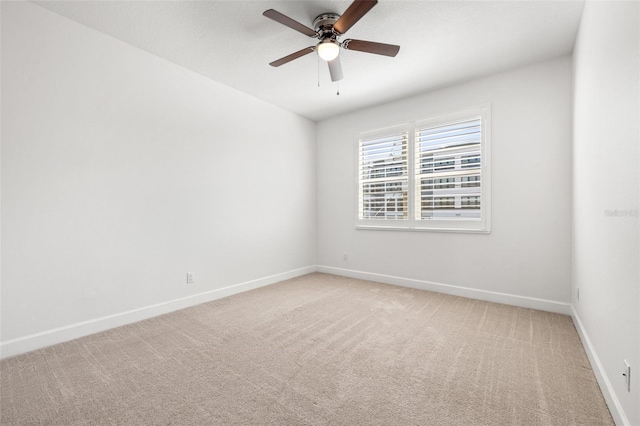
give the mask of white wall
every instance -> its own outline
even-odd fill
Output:
[[[2,2],[2,237],[1,336],[4,356],[56,341],[203,300],[197,298],[140,312],[135,310],[254,280],[248,287],[312,270],[315,263],[315,123],[246,95],[34,5],[22,2]],[[195,272],[196,284],[186,285],[186,271]]]
[[[573,301],[578,328],[582,333],[601,385],[612,412],[620,424],[640,425],[640,232],[638,215],[639,203],[640,85],[639,2],[587,2],[584,12],[574,56],[574,92],[573,253]],[[632,368],[632,391],[627,393],[622,375],[623,359],[628,359]],[[622,216],[608,216],[606,210],[618,210]],[[580,288],[580,300],[576,298],[576,287]]]
[[[562,58],[447,88],[400,101],[322,121],[318,124],[317,227],[317,258],[322,270],[356,276],[352,271],[366,271],[376,279],[493,300],[567,312],[570,299],[571,217],[571,58]],[[489,235],[451,233],[354,230],[356,191],[356,133],[410,120],[425,118],[488,102],[492,105],[492,231]],[[467,287],[472,291],[443,287],[437,284]],[[543,299],[557,303],[536,304],[531,298]],[[489,291],[516,296],[503,298]],[[343,253],[348,253],[348,261],[343,261]]]
[[[637,216],[606,217],[605,210],[639,211],[638,140],[638,3],[593,2],[586,6],[573,64],[574,93],[572,98],[571,58],[565,57],[323,121],[316,126],[312,123],[28,3],[2,2],[2,264],[0,341],[4,356],[257,285],[312,270],[315,262],[329,272],[370,276],[394,282],[508,302],[560,310],[572,300],[575,317],[613,413],[620,423],[640,424],[640,380],[635,380],[631,394],[625,391],[620,373],[623,359],[630,360],[637,379],[640,366],[639,228]],[[355,230],[355,133],[488,102],[492,105],[492,231],[490,235]],[[573,239],[571,233],[571,162],[573,157]],[[196,284],[185,285],[185,272],[195,271]],[[571,151],[572,100],[574,104],[574,155]],[[573,300],[570,286],[573,243]]]

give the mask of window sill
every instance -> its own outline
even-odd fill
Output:
[[[356,225],[354,229],[359,230],[391,231],[425,232],[432,232],[455,233],[487,234],[491,233],[491,229],[482,229],[460,228],[444,228],[446,227],[438,228],[416,227],[388,226],[372,225]]]

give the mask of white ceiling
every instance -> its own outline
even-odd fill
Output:
[[[324,12],[344,12],[352,1],[326,0],[291,1],[262,0],[258,1],[39,1],[34,3],[243,92],[316,121],[342,113],[408,96],[484,75],[571,53],[585,1],[477,1],[414,1],[382,0],[342,37],[401,45],[400,53],[394,58],[353,51],[342,51],[341,60],[345,77],[340,83],[340,95],[336,97],[336,84],[330,82],[327,66],[313,53],[277,68],[270,67],[268,63],[313,44],[314,40],[261,15],[264,10],[272,8],[310,27],[314,18]],[[318,68],[320,64],[320,84],[318,88]]]

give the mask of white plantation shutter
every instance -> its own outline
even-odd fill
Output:
[[[362,229],[428,230],[490,233],[491,176],[490,169],[490,104],[479,106],[379,130],[360,133],[357,147],[358,169],[358,189],[356,227]]]
[[[415,134],[415,220],[445,219],[450,220],[460,220],[481,219],[481,175],[482,157],[481,153],[482,133],[482,119],[479,117],[457,122],[427,127],[417,128]]]
[[[359,140],[359,219],[390,220],[402,220],[408,218],[408,132],[402,131]]]

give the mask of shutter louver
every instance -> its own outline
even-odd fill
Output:
[[[359,147],[359,219],[391,220],[408,219],[408,132],[400,132],[393,134],[360,140]]]

